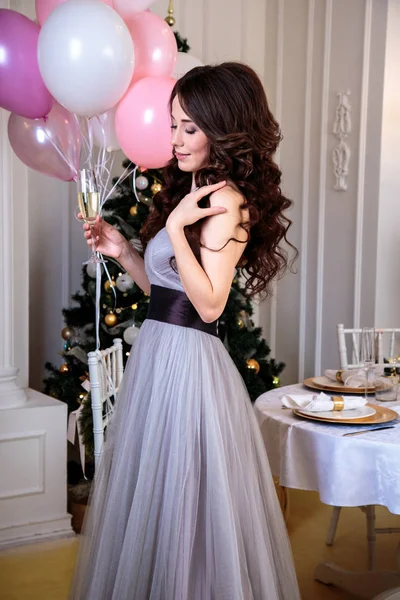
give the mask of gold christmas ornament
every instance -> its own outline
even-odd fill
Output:
[[[272,381],[273,385],[275,388],[280,387],[281,383],[280,378],[276,376],[274,376]]]
[[[162,188],[161,184],[157,182],[156,182],[152,184],[151,188],[150,188],[153,195],[154,195],[160,192]]]
[[[66,363],[65,363],[61,365],[59,369],[60,373],[67,373],[69,370],[68,364]]]
[[[132,208],[131,206],[129,212],[131,216],[135,216],[137,213],[137,205],[133,205]]]
[[[61,332],[61,335],[64,340],[69,340],[73,335],[73,329],[67,326],[63,328]]]
[[[241,330],[244,326],[244,323],[242,319],[240,318],[238,318],[237,323],[238,326]]]
[[[254,359],[248,359],[246,362],[248,368],[255,371],[256,373],[257,374],[258,374],[260,370],[260,366],[258,362]]]
[[[107,326],[114,326],[117,322],[117,317],[114,313],[110,313],[106,315],[104,320]]]
[[[166,23],[171,27],[173,27],[175,24],[175,18],[173,17],[174,9],[173,4],[173,0],[169,0],[168,13],[168,14],[165,18]]]
[[[107,293],[111,293],[111,284],[108,278],[104,285],[104,288]],[[112,286],[115,287],[116,285],[115,281],[112,281]]]

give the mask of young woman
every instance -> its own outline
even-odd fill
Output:
[[[287,535],[259,429],[244,383],[218,335],[218,319],[225,307],[236,266],[242,266],[249,296],[267,290],[269,282],[286,268],[286,255],[280,246],[290,222],[282,213],[292,203],[280,194],[280,171],[272,159],[280,139],[279,127],[270,112],[261,82],[252,69],[237,62],[195,68],[176,83],[170,101],[173,156],[165,171],[165,188],[154,198],[154,207],[141,233],[145,254],[143,259],[118,231],[99,218],[94,233],[98,250],[117,260],[150,297],[149,313],[140,330],[127,364],[99,470],[96,476],[70,597],[74,600],[294,600],[300,598]],[[89,244],[91,233],[85,224],[85,234]]]

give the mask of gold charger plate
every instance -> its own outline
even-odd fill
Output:
[[[372,407],[377,412],[373,415],[356,419],[348,419],[339,421],[335,419],[323,418],[315,416],[305,415],[301,413],[297,410],[293,410],[293,413],[304,418],[317,421],[324,423],[347,424],[359,425],[366,424],[373,424],[384,423],[392,421],[399,417],[398,413],[392,409],[377,405],[368,403],[366,406]]]
[[[343,384],[339,384],[335,385],[334,383],[330,386],[319,384],[314,381],[314,377],[306,379],[303,382],[304,385],[309,388],[314,389],[321,391],[334,392],[338,392],[348,394],[357,394],[364,395],[366,389],[362,387],[356,388],[346,386]],[[369,388],[367,394],[374,394],[376,390],[381,388],[383,386],[379,385],[378,387],[373,387]]]

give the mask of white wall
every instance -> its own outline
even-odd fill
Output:
[[[379,200],[385,189],[380,184],[382,104],[387,8],[388,1],[396,5],[397,0],[219,0],[175,0],[176,29],[189,40],[192,53],[208,63],[230,59],[244,60],[254,67],[263,80],[271,106],[282,127],[284,138],[278,157],[283,173],[283,190],[295,203],[289,217],[294,221],[289,238],[301,251],[296,274],[289,274],[278,285],[276,297],[260,306],[258,318],[276,357],[287,363],[283,381],[291,382],[338,364],[335,335],[335,324],[342,321],[348,326],[373,322],[375,312],[376,261],[395,256],[396,247],[377,246]],[[88,253],[73,215],[74,196],[65,202],[66,186],[32,174],[29,179],[32,198],[30,218],[31,252],[31,386],[40,388],[45,360],[62,361],[57,353],[62,349],[61,331],[61,308],[80,285],[80,265]],[[347,191],[334,191],[332,151],[337,141],[332,132],[338,92],[350,91],[352,130],[347,142],[351,151]],[[168,1],[158,0],[152,8],[162,16],[166,16]],[[387,69],[387,82],[394,78]],[[26,0],[32,9],[34,0]]]

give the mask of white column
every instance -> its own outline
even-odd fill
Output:
[[[66,404],[28,388],[29,368],[29,238],[28,232],[29,216],[28,208],[32,200],[29,187],[28,169],[14,154],[10,146],[7,133],[8,113],[0,108],[0,386],[0,548],[48,538],[73,535],[70,516],[67,512],[66,440],[67,410]],[[31,17],[34,10],[34,0],[0,0],[0,8],[9,8],[25,12]]]
[[[20,385],[27,386],[28,330],[27,326],[28,293],[27,260],[21,263],[17,258],[22,252],[26,255],[28,250],[26,197],[27,193],[27,173],[25,168],[21,168],[14,160],[7,136],[8,113],[1,109],[0,114],[0,240],[1,245],[0,260],[0,409],[20,406],[26,403],[26,395]],[[17,383],[18,368],[16,366],[18,359],[16,355],[17,345],[24,368]],[[17,189],[14,188],[14,181],[18,182]],[[15,252],[16,244],[20,248]],[[18,345],[13,341],[18,339]],[[26,326],[21,328],[21,324]]]
[[[379,205],[379,212],[377,229],[378,239],[375,298],[375,324],[379,327],[399,327],[399,306],[400,272],[397,266],[397,261],[400,245],[400,188],[399,165],[400,131],[400,87],[398,81],[398,71],[400,47],[400,39],[398,34],[400,25],[400,0],[390,0],[388,6],[387,39],[384,82],[380,174]]]

